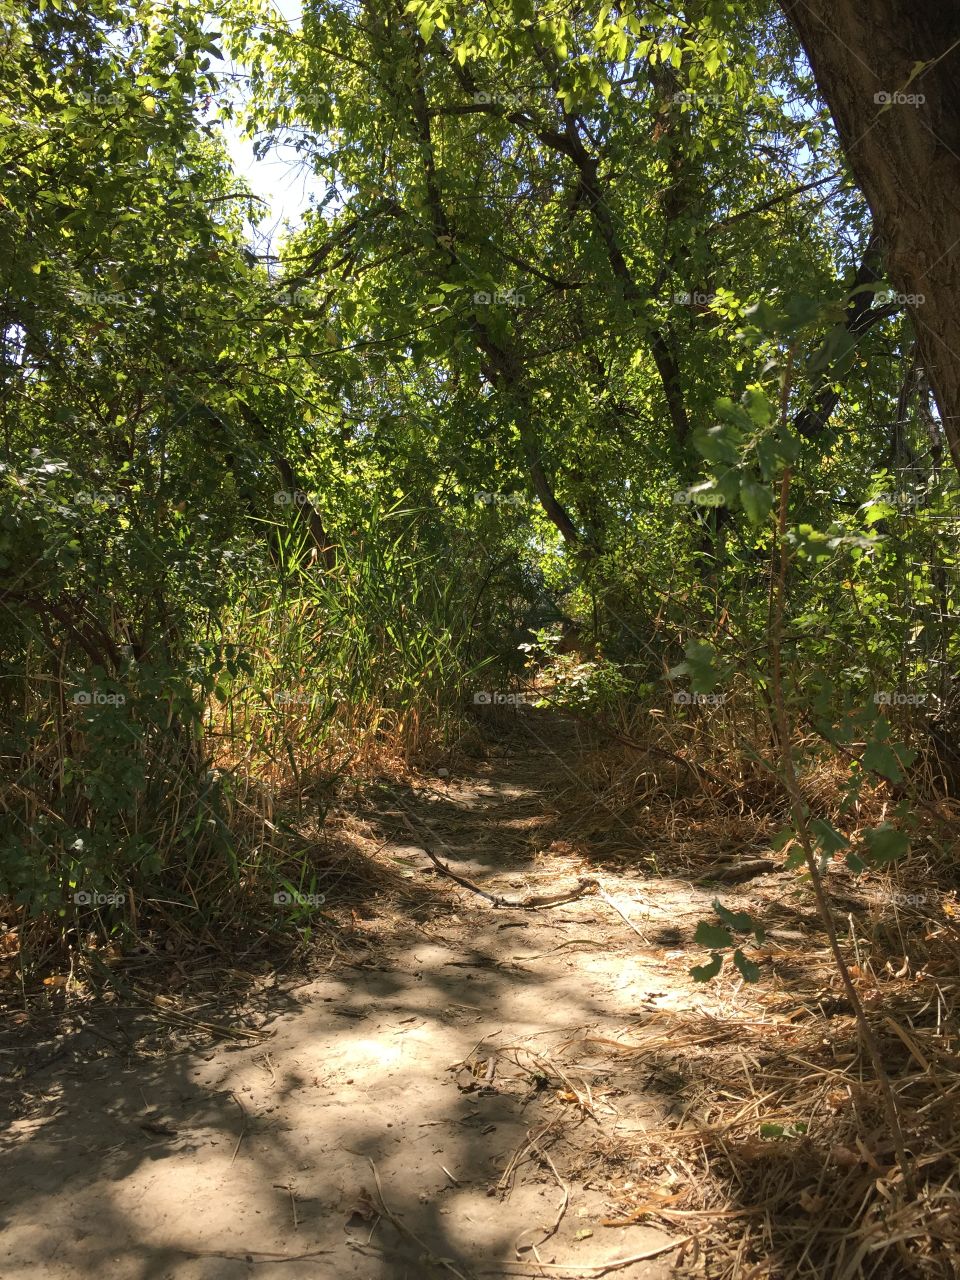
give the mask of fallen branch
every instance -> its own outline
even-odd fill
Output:
[[[643,941],[649,943],[649,940],[617,904],[606,892],[602,887],[598,886],[597,893],[604,902],[619,914],[624,921],[635,934]]]
[[[569,1203],[570,1194],[568,1186],[562,1180],[550,1155],[538,1145],[535,1138],[532,1143],[532,1148],[544,1162],[548,1164],[561,1191],[561,1202],[554,1223],[546,1231],[539,1241],[526,1245],[515,1244],[515,1253],[519,1254],[523,1250],[531,1250],[539,1265],[540,1259],[538,1249],[557,1233]],[[527,1230],[545,1230],[541,1228],[528,1228]]]
[[[423,1260],[437,1267],[441,1267],[459,1280],[469,1280],[468,1276],[460,1270],[448,1259],[435,1256],[425,1242],[414,1232],[395,1214],[386,1205],[383,1194],[381,1180],[375,1163],[368,1157],[376,1185],[379,1210],[398,1232],[414,1242],[423,1252]]]
[[[694,1237],[688,1236],[625,1258],[614,1259],[604,1263],[591,1264],[565,1263],[559,1264],[505,1260],[499,1264],[501,1268],[520,1268],[527,1272],[536,1272],[541,1269],[556,1272],[563,1272],[572,1277],[586,1276],[590,1278],[601,1277],[611,1271],[618,1270],[661,1255],[691,1242]],[[480,1273],[486,1275],[499,1275],[503,1272],[499,1270]]]
[[[601,892],[598,881],[592,877],[579,877],[575,888],[548,895],[528,895],[523,898],[510,898],[489,893],[471,880],[454,871],[432,851],[405,812],[401,812],[401,818],[424,852],[439,871],[463,887],[483,897],[495,907],[533,910],[565,904],[583,897]]]

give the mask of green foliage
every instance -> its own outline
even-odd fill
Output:
[[[764,941],[765,931],[748,913],[731,911],[715,899],[713,908],[720,922],[719,926],[703,920],[698,924],[694,938],[695,943],[711,950],[711,959],[703,965],[691,967],[690,972],[696,982],[707,982],[718,976],[721,971],[725,954],[729,953],[732,962],[744,980],[751,983],[759,980],[760,968],[744,954],[733,935],[752,933],[758,945]]]
[[[534,642],[521,644],[520,649],[528,654],[528,671],[531,678],[544,687],[540,705],[579,711],[603,712],[618,704],[626,694],[635,692],[635,685],[618,665],[602,657],[590,662],[575,653],[565,654],[559,651],[563,641],[562,633],[541,629],[535,633]]]
[[[317,0],[291,25],[264,3],[30,5],[10,0],[0,65],[2,432],[0,436],[0,701],[3,711],[0,888],[32,912],[83,914],[76,893],[119,894],[101,916],[127,912],[131,894],[189,904],[231,894],[268,904],[278,883],[324,888],[295,834],[306,804],[321,815],[342,772],[381,748],[415,754],[452,739],[478,685],[518,673],[518,647],[538,632],[531,670],[552,704],[636,726],[664,713],[665,673],[704,697],[736,691],[720,756],[776,772],[766,729],[771,713],[770,609],[776,504],[786,472],[793,478],[786,542],[791,569],[782,647],[785,709],[806,735],[800,766],[830,747],[849,761],[847,811],[869,787],[911,788],[957,666],[957,495],[903,315],[875,306],[879,281],[856,284],[871,234],[867,206],[844,176],[844,159],[787,28],[764,4],[580,6],[417,0],[398,8]],[[257,204],[230,167],[223,123],[247,127],[262,154],[291,145],[327,190],[267,252],[252,228]],[[853,847],[826,820],[810,819],[820,857],[877,867],[907,850],[900,828],[881,828]],[[734,941],[755,926],[718,907],[700,980],[717,974],[727,953],[747,981],[756,970]],[[590,653],[565,653],[541,614],[546,600],[590,637]],[[271,849],[242,826],[257,806],[281,820]],[[245,67],[238,92],[220,55]]]

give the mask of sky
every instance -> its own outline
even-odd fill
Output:
[[[223,133],[237,174],[244,178],[256,195],[266,202],[263,214],[257,225],[258,236],[272,241],[282,234],[285,222],[295,227],[301,224],[303,210],[308,207],[310,196],[324,193],[326,187],[309,172],[302,158],[295,155],[291,149],[273,151],[260,161],[255,158],[253,140],[243,137],[236,124],[223,124]],[[292,26],[298,26],[302,20],[302,0],[273,0],[277,14]],[[244,71],[239,65],[225,62],[222,67],[224,73]]]

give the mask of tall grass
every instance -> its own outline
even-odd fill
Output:
[[[0,894],[8,901],[7,918],[52,922],[61,942],[143,928],[147,920],[188,914],[194,925],[235,920],[283,925],[272,908],[273,893],[285,883],[322,889],[318,845],[324,818],[344,773],[366,775],[388,760],[403,766],[448,742],[459,724],[464,688],[471,684],[470,626],[478,575],[452,573],[422,511],[371,507],[361,527],[337,549],[336,565],[326,569],[312,553],[301,521],[272,526],[269,556],[252,572],[249,558],[230,586],[228,605],[194,617],[192,628],[159,664],[127,660],[120,670],[80,669],[80,654],[55,664],[51,645],[25,631],[1,684],[11,730],[0,774],[3,831],[0,849]],[[112,621],[118,646],[127,623],[106,595],[90,607]],[[72,702],[76,685],[97,690],[97,706]],[[82,901],[109,894],[110,902]]]

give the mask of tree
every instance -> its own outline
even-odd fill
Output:
[[[943,0],[782,0],[782,7],[804,47],[818,85],[831,110],[848,160],[874,215],[889,277],[908,305],[954,463],[960,469],[960,205],[960,94],[956,91],[960,64],[960,8]]]

